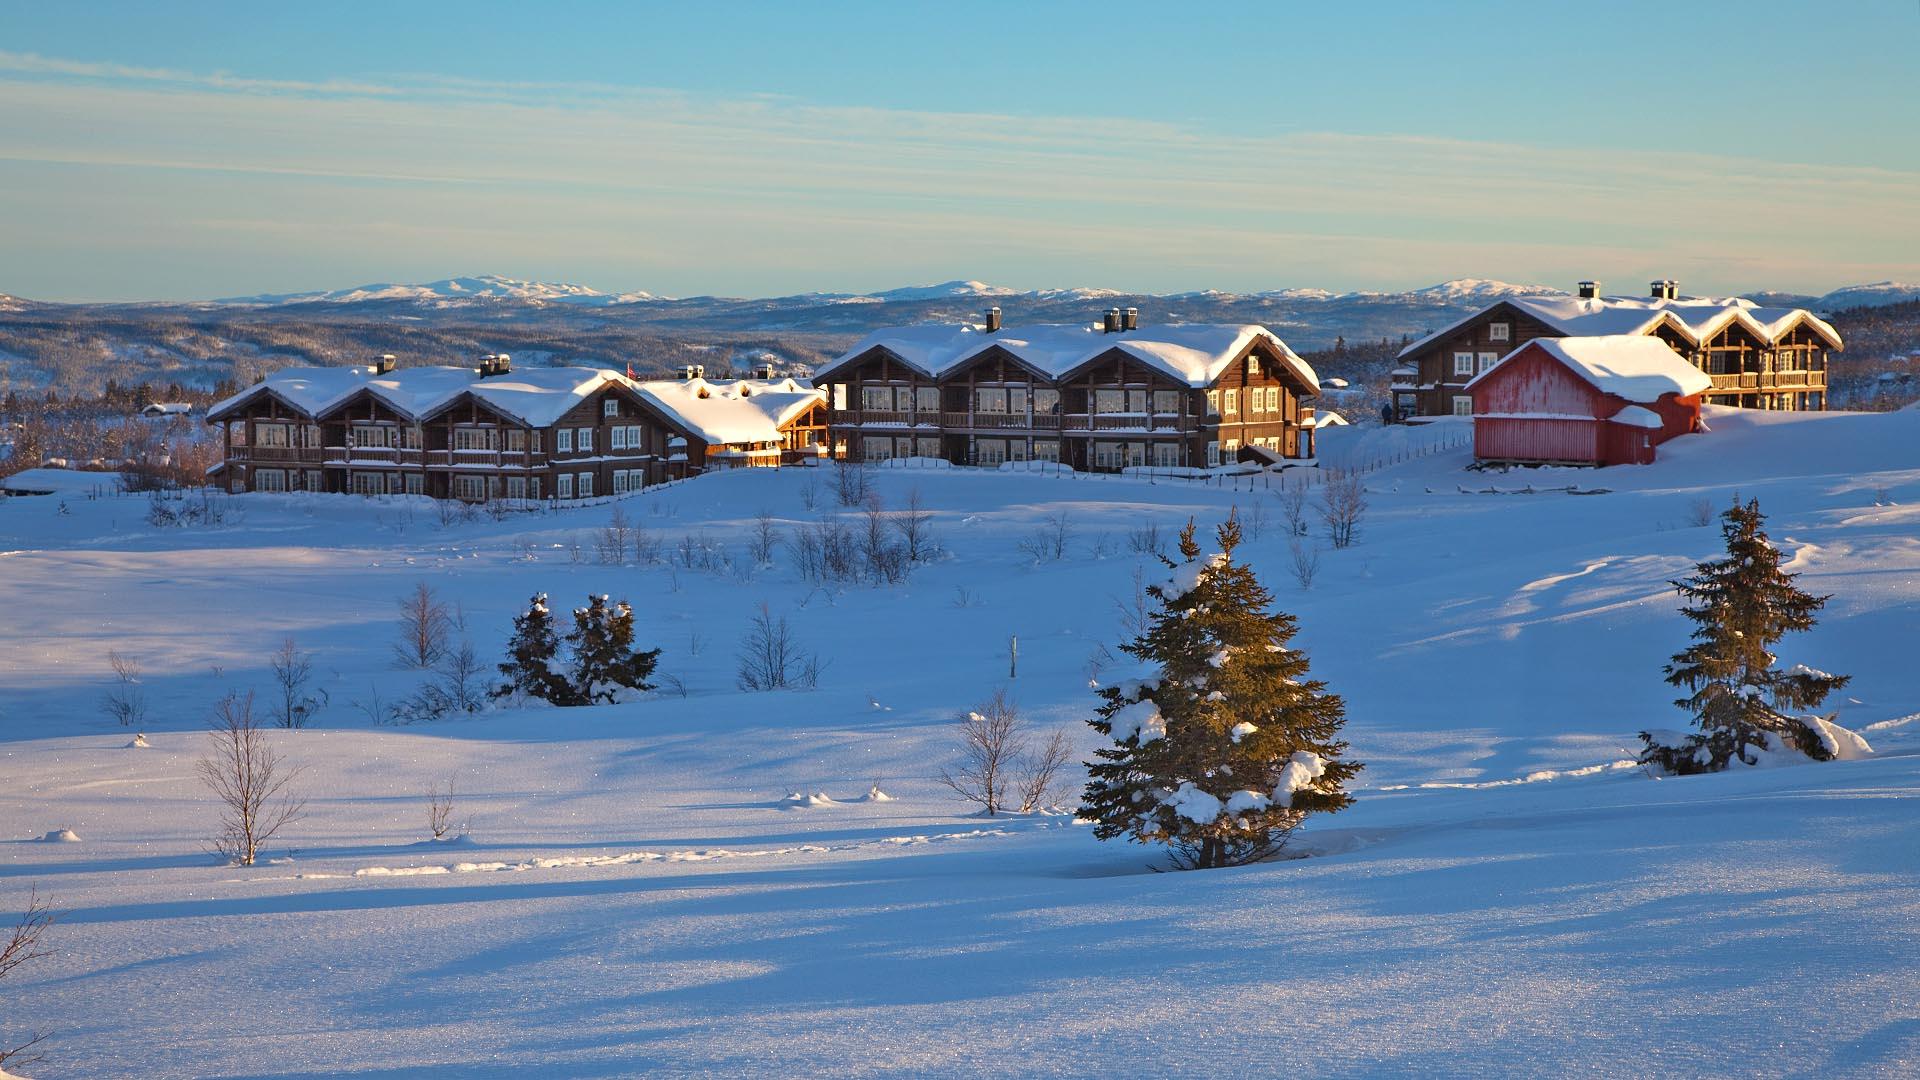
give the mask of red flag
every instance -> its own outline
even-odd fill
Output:
[[[628,362],[626,366],[626,376],[630,381],[636,378],[631,362]]]

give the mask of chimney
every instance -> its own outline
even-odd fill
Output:
[[[695,367],[690,364],[684,366],[683,371],[685,381],[691,381],[694,377]]]
[[[996,333],[1001,329],[1002,321],[1002,309],[996,306],[987,309],[986,313],[985,332],[990,333]]]
[[[1600,291],[1600,282],[1592,280],[1585,280],[1578,283],[1578,296],[1582,299],[1597,299]]]
[[[511,370],[509,354],[488,354],[481,357],[479,363],[479,376],[483,378],[505,374]]]
[[[1664,283],[1666,299],[1675,300],[1679,299],[1679,282],[1675,279],[1666,279]]]
[[[704,365],[695,365],[693,369],[695,378],[704,378]]]
[[[775,369],[775,364],[771,361],[767,361],[764,367],[764,378],[768,381],[772,381],[776,378]]]
[[[1103,333],[1114,333],[1120,331],[1121,319],[1121,312],[1119,308],[1109,308],[1105,314],[1103,325]]]
[[[1650,284],[1650,294],[1652,298],[1659,299],[1664,299],[1669,297],[1667,286],[1669,285],[1665,279],[1655,279]]]
[[[390,373],[396,368],[397,358],[394,354],[381,354],[376,360],[374,366],[375,373],[382,375]]]
[[[1125,309],[1123,317],[1123,329],[1126,331],[1133,331],[1138,329],[1138,309],[1135,307],[1129,307]]]

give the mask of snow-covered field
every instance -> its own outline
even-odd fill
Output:
[[[1481,474],[1461,449],[1392,459],[1446,433],[1344,429],[1321,434],[1326,458],[1391,462],[1368,476],[1372,505],[1353,549],[1325,552],[1310,591],[1294,582],[1277,494],[1180,482],[903,469],[876,474],[890,506],[919,491],[946,555],[897,587],[812,588],[785,565],[749,568],[745,548],[757,513],[804,522],[805,469],[722,474],[629,497],[619,508],[658,537],[671,564],[683,537],[724,547],[733,570],[597,565],[591,541],[611,507],[442,525],[431,508],[342,496],[245,496],[220,528],[153,529],[143,499],[53,495],[0,501],[0,915],[10,920],[35,887],[64,913],[47,940],[57,954],[0,986],[0,1037],[51,1031],[36,1077],[619,1076],[651,1072],[777,1075],[1913,1075],[1920,1066],[1920,689],[1920,414],[1717,414],[1712,434],[1672,442],[1653,467]],[[1150,850],[1098,842],[1066,815],[981,819],[933,778],[954,757],[952,716],[1005,685],[1030,717],[1093,747],[1089,658],[1123,638],[1117,602],[1134,587],[1129,530],[1255,512],[1265,517],[1242,551],[1299,621],[1316,673],[1347,699],[1352,756],[1366,763],[1351,811],[1311,822],[1295,843],[1313,858],[1189,874],[1152,873]],[[1806,588],[1834,595],[1817,630],[1785,641],[1782,659],[1853,675],[1838,716],[1879,751],[1867,760],[1658,781],[1629,765],[1638,728],[1683,724],[1659,669],[1688,634],[1666,582],[1718,548],[1718,528],[1692,524],[1700,499],[1721,510],[1734,494],[1757,498]],[[594,591],[627,597],[685,693],[584,710],[527,709],[412,727],[373,727],[351,703],[404,696],[421,678],[392,665],[396,597],[424,581],[458,605],[469,637],[491,665],[527,596],[545,590],[563,611]],[[265,689],[267,654],[287,635],[311,653],[329,701],[310,730],[276,734],[310,807],[255,869],[218,866],[203,850],[215,809],[193,773],[210,704],[227,689]],[[828,663],[818,691],[744,694],[732,686],[736,642],[760,603],[791,620]],[[112,648],[145,665],[147,748],[101,713]],[[465,843],[425,843],[425,791],[451,778]],[[1018,542],[1063,509],[1074,530],[1067,561],[1037,567]]]

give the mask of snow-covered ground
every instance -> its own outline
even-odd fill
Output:
[[[319,496],[243,496],[219,528],[154,529],[141,499],[51,495],[0,501],[0,916],[20,910],[35,887],[64,913],[47,939],[57,952],[0,989],[0,1036],[50,1029],[39,1077],[616,1076],[654,1071],[768,1075],[967,1074],[1912,1075],[1920,1066],[1920,738],[1920,664],[1920,414],[1714,414],[1711,434],[1668,443],[1653,467],[1475,474],[1445,428],[1323,431],[1323,457],[1379,467],[1357,546],[1324,553],[1311,590],[1295,583],[1275,487],[946,470],[879,470],[889,506],[919,491],[946,555],[898,587],[811,588],[786,565],[746,565],[754,516],[806,522],[804,469],[731,473],[634,495],[618,505],[676,558],[683,537],[725,548],[732,570],[597,565],[591,540],[612,507],[444,524],[427,504]],[[978,819],[933,777],[953,757],[952,716],[1004,685],[1029,715],[1092,748],[1090,658],[1122,638],[1117,602],[1133,589],[1132,529],[1216,521],[1237,504],[1252,533],[1242,551],[1303,625],[1296,642],[1348,705],[1352,756],[1366,763],[1351,811],[1310,823],[1295,844],[1311,858],[1188,875],[1149,872],[1150,850],[1100,842],[1066,816]],[[1835,595],[1816,631],[1783,642],[1783,660],[1854,675],[1838,714],[1879,752],[1867,760],[1658,781],[1629,765],[1638,728],[1683,724],[1659,669],[1688,633],[1666,582],[1718,548],[1718,528],[1693,524],[1700,499],[1722,509],[1734,495],[1757,498],[1807,588]],[[545,590],[563,610],[593,591],[628,597],[684,694],[580,710],[529,709],[413,727],[372,727],[351,703],[405,695],[421,677],[392,666],[397,596],[423,581],[457,604],[468,635],[490,664],[529,594]],[[202,847],[214,812],[194,773],[209,705],[227,689],[265,689],[267,653],[288,635],[311,653],[329,701],[310,730],[278,734],[310,809],[254,869],[217,866]],[[828,663],[818,691],[745,695],[732,687],[735,646],[760,603],[789,619]],[[147,747],[101,713],[112,648],[143,664]],[[1067,561],[1037,567],[1018,542],[1062,510],[1074,529]],[[426,790],[452,779],[463,843],[426,843]]]

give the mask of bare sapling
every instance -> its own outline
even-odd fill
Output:
[[[307,688],[313,676],[313,654],[300,652],[293,637],[287,637],[268,659],[275,690],[273,720],[280,727],[292,729],[303,728],[325,704],[328,697],[324,690],[309,695]]]
[[[395,644],[395,660],[404,668],[427,669],[439,662],[445,652],[452,624],[452,618],[447,606],[428,585],[423,582],[396,602],[400,612],[400,635]]]
[[[1327,473],[1321,489],[1321,515],[1333,547],[1339,550],[1351,546],[1357,537],[1359,524],[1367,507],[1366,493],[1363,479],[1358,471],[1331,468]]]
[[[124,726],[143,726],[147,710],[146,696],[141,684],[142,668],[135,660],[115,651],[109,651],[108,659],[116,681],[103,697],[103,706],[108,716]]]
[[[430,788],[428,794],[428,827],[434,840],[445,840],[451,828],[454,788],[453,782],[450,777],[444,784],[444,788],[437,783]]]
[[[776,522],[770,512],[763,510],[756,517],[749,533],[748,549],[750,559],[755,566],[763,567],[772,566],[774,551],[780,542],[781,534]]]
[[[52,952],[40,942],[46,930],[55,922],[56,914],[50,904],[39,897],[36,890],[30,890],[26,909],[0,946],[0,983],[15,969],[50,956]],[[33,1032],[24,1042],[9,1046],[0,1042],[0,1073],[29,1066],[40,1060],[40,1055],[28,1053],[48,1036],[46,1031]]]
[[[925,508],[921,492],[916,488],[909,491],[903,508],[893,516],[892,525],[900,539],[906,560],[910,563],[924,563],[934,558],[936,549],[933,540],[931,528],[933,514]]]
[[[742,691],[759,692],[787,689],[815,689],[823,665],[817,655],[803,648],[786,616],[773,617],[768,606],[763,603],[741,643],[737,656],[736,684]]]
[[[218,833],[209,841],[213,851],[235,865],[253,866],[262,846],[303,815],[306,802],[289,789],[300,770],[288,767],[254,717],[252,694],[227,693],[216,706],[210,726],[208,755],[197,762],[197,772],[222,805]]]
[[[1031,737],[1023,717],[1004,689],[998,689],[978,708],[958,717],[960,759],[938,775],[939,781],[967,801],[980,805],[987,817],[1010,811],[1029,814],[1048,805],[1061,773],[1071,761],[1071,749],[1064,732],[1056,731],[1035,751],[1030,754]]]
[[[1319,567],[1319,549],[1298,535],[1289,539],[1289,546],[1292,559],[1292,569],[1296,580],[1303,590],[1311,588]]]
[[[1307,507],[1308,503],[1306,485],[1303,481],[1300,485],[1284,487],[1279,497],[1280,503],[1288,534],[1296,538],[1308,535]]]

